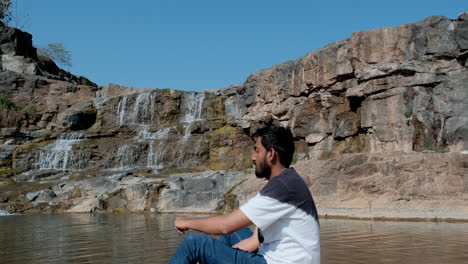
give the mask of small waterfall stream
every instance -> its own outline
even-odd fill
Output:
[[[164,158],[168,151],[168,147],[167,140],[170,132],[172,128],[166,128],[161,130],[160,130],[151,135],[150,139],[153,139],[149,143],[149,149],[147,161],[147,167],[154,169],[162,169],[164,166],[163,162]]]
[[[151,92],[143,92],[145,93],[140,93],[137,97],[135,101],[133,110],[131,114],[131,124],[146,124],[154,120],[155,104],[155,94]]]
[[[155,93],[151,91],[145,91],[137,95],[133,104],[133,109],[129,103],[129,97],[134,95],[130,95],[122,96],[119,101],[117,109],[117,115],[116,124],[121,126],[124,125],[142,125],[150,123],[154,121],[155,107]]]
[[[185,107],[183,115],[181,119],[181,122],[190,123],[192,123],[199,120],[202,120],[202,108],[205,97],[205,93],[198,93],[193,92],[185,94],[185,95],[183,99],[183,104]]]
[[[181,117],[180,122],[184,123],[184,134],[181,140],[185,142],[190,138],[191,134],[191,129],[194,122],[198,121],[203,120],[202,115],[203,104],[205,97],[205,93],[191,93],[186,93],[183,99],[183,104],[185,108],[183,112],[183,116]]]
[[[117,125],[124,125],[125,121],[126,111],[126,107],[128,99],[128,97],[127,96],[123,96],[122,98],[121,96],[118,106],[117,114],[118,113],[117,121]]]
[[[115,158],[115,162],[116,166],[111,167],[108,169],[117,171],[124,170],[134,169],[134,168],[138,167],[141,155],[143,151],[142,146],[139,144],[126,144],[121,146],[117,149],[117,153],[113,157]]]
[[[84,169],[89,158],[87,153],[83,152],[74,152],[72,149],[73,145],[84,139],[84,133],[70,133],[60,135],[58,139],[51,144],[47,145],[37,154],[35,168],[42,170],[46,169],[67,171],[68,170],[79,170]]]
[[[178,149],[179,155],[177,155],[177,164],[181,164],[183,161],[184,155],[183,155],[186,151],[187,146],[186,142],[190,139],[192,127],[196,121],[200,121],[203,120],[203,103],[205,99],[205,93],[188,93],[184,96],[183,100],[185,108],[183,112],[183,116],[181,117],[180,122],[183,123],[184,133],[180,141],[180,148]],[[200,145],[201,141],[199,139],[194,149],[198,152]]]

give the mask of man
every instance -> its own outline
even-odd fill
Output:
[[[313,199],[305,183],[293,168],[289,168],[293,158],[294,150],[294,142],[291,130],[273,125],[257,130],[253,137],[255,142],[252,160],[255,165],[255,173],[257,177],[267,179],[268,183],[258,194],[238,209],[227,215],[195,219],[177,217],[174,223],[176,231],[181,234],[190,229],[209,234],[226,235],[216,240],[207,235],[199,234],[191,234],[186,236],[169,263],[269,263],[286,263],[290,264],[311,263],[320,264],[320,241],[318,216]],[[253,233],[245,227],[252,224],[256,226]]]

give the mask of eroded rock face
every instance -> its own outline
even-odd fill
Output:
[[[67,111],[76,104],[84,100],[88,100],[95,97],[98,89],[97,85],[83,77],[77,77],[61,69],[50,59],[38,56],[35,48],[32,44],[32,36],[20,30],[0,25],[0,55],[1,59],[0,80],[0,93],[2,98],[11,102],[15,107],[8,112],[0,108],[0,116],[2,120],[0,128],[16,127],[26,132],[39,129],[56,129],[60,113]]]
[[[331,44],[320,50],[310,53],[296,61],[284,63],[254,74],[249,77],[248,82],[256,84],[256,101],[243,119],[253,126],[259,121],[278,123],[292,127],[296,137],[305,139],[310,147],[308,155],[318,157],[332,153],[366,152],[377,153],[392,151],[412,151],[437,150],[446,152],[466,150],[467,130],[468,90],[466,86],[468,73],[466,66],[467,55],[463,36],[466,35],[466,11],[456,21],[439,16],[430,17],[417,23],[404,25],[398,27],[357,32],[348,39]]]
[[[445,218],[464,219],[468,214],[468,208],[466,202],[468,198],[467,163],[467,154],[457,153],[446,154],[438,153],[425,154],[411,153],[376,154],[348,154],[336,159],[300,161],[294,167],[304,178],[308,183],[316,201],[321,215],[343,215],[360,217],[417,218]]]

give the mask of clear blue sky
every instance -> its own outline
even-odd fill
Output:
[[[36,47],[59,42],[72,52],[73,66],[67,70],[86,77],[100,85],[112,83],[143,88],[172,88],[182,90],[200,90],[226,87],[243,82],[249,74],[285,61],[297,59],[332,42],[347,38],[355,31],[394,26],[418,21],[432,15],[443,15],[454,20],[460,12],[468,10],[468,1],[416,0],[369,1],[257,0],[165,0],[15,0],[19,18],[27,14],[29,19],[24,29],[33,35],[33,41]]]

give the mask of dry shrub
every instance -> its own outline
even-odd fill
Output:
[[[22,117],[21,113],[15,110],[7,109],[0,109],[0,128],[12,127],[16,127],[20,126],[20,122]]]

